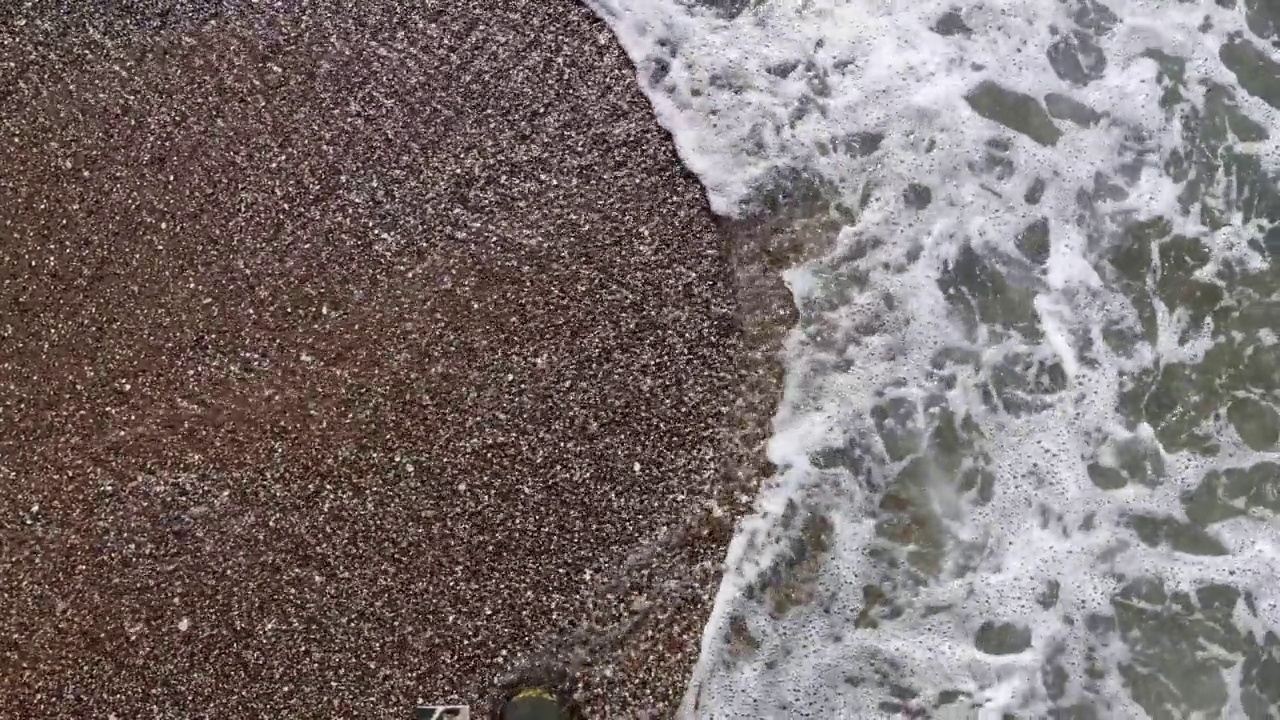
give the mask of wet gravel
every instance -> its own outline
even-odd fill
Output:
[[[476,700],[528,653],[586,657],[577,688],[588,717],[669,717],[685,686],[732,523],[749,493],[776,380],[748,336],[720,229],[636,86],[632,69],[606,28],[580,5],[553,0],[226,4],[221,12],[159,13],[145,3],[120,3],[106,18],[35,5],[0,16],[0,564],[0,716],[17,718],[404,717],[418,700]]]

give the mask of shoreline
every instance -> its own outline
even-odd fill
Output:
[[[37,718],[65,714],[69,702],[103,717],[300,716],[381,717],[405,714],[417,701],[474,701],[527,650],[549,649],[561,660],[588,646],[576,684],[587,717],[669,717],[681,702],[736,518],[751,507],[780,386],[777,344],[789,326],[790,294],[756,257],[742,225],[715,217],[638,88],[633,68],[602,21],[585,8],[514,1],[371,6],[356,15],[225,17],[196,34],[170,30],[60,48],[33,32],[2,53],[52,49],[36,63],[6,65],[23,84],[0,98],[0,135],[13,164],[0,186],[3,267],[0,300],[11,325],[0,367],[16,381],[0,391],[4,527],[0,594],[18,600],[0,611],[0,714]]]

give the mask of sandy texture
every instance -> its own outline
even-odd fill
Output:
[[[183,25],[197,15],[155,14],[142,2],[105,19],[10,10],[0,29],[0,600],[0,717],[404,717],[416,700],[476,700],[529,649],[589,658],[578,687],[588,717],[669,716],[685,686],[741,491],[749,492],[776,382],[761,333],[744,336],[723,242],[695,180],[683,171],[608,30],[581,6],[557,0],[456,0],[398,3],[279,3],[257,15],[240,9],[197,31]],[[730,513],[719,519],[705,509],[713,499]]]

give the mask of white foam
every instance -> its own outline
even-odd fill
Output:
[[[1132,513],[1182,517],[1182,496],[1210,469],[1250,466],[1261,458],[1236,442],[1215,458],[1164,452],[1166,473],[1160,484],[1103,492],[1086,471],[1102,438],[1134,437],[1159,447],[1149,427],[1126,428],[1119,411],[1122,380],[1154,362],[1195,362],[1213,345],[1208,326],[1186,338],[1187,317],[1156,304],[1157,339],[1122,355],[1107,350],[1100,330],[1121,318],[1137,319],[1132,303],[1098,274],[1099,232],[1113,232],[1127,219],[1164,215],[1176,231],[1207,239],[1218,260],[1247,253],[1244,228],[1231,226],[1211,232],[1178,206],[1181,187],[1159,168],[1183,140],[1180,119],[1160,106],[1159,64],[1143,53],[1152,48],[1186,58],[1185,97],[1202,106],[1205,81],[1238,87],[1217,56],[1229,33],[1247,32],[1242,15],[1208,2],[1107,1],[1117,21],[1097,42],[1106,50],[1107,71],[1082,88],[1055,75],[1045,50],[1072,27],[1077,3],[994,0],[969,5],[961,12],[973,35],[945,37],[929,29],[952,5],[949,0],[771,0],[727,21],[687,0],[590,0],[633,58],[660,121],[671,130],[683,160],[702,179],[715,212],[735,216],[760,180],[778,168],[805,168],[855,200],[867,180],[877,188],[855,225],[842,231],[829,257],[786,273],[798,306],[851,339],[859,326],[875,322],[880,331],[834,350],[795,331],[786,345],[787,379],[769,456],[781,469],[735,537],[683,713],[703,717],[877,717],[886,695],[879,675],[928,692],[952,689],[970,692],[985,718],[1004,712],[1042,716],[1051,706],[1041,673],[1051,654],[1072,669],[1070,697],[1081,697],[1086,650],[1094,643],[1081,618],[1110,613],[1120,577],[1157,573],[1172,591],[1220,581],[1257,594],[1265,618],[1250,620],[1275,629],[1278,527],[1237,518],[1214,527],[1230,556],[1194,556],[1140,543],[1123,520]],[[953,549],[938,580],[914,589],[902,617],[873,629],[854,629],[863,586],[885,575],[865,551],[876,543],[874,508],[880,495],[847,472],[813,467],[812,455],[850,439],[876,436],[870,410],[891,383],[920,407],[937,399],[958,416],[970,413],[986,437],[979,444],[997,480],[991,503],[975,506],[937,467],[924,482]],[[1034,312],[1042,337],[1028,338],[984,326],[970,339],[937,283],[967,243],[986,257],[1018,257],[1012,238],[1033,219],[1044,216],[1054,241],[1043,271],[1008,277],[1035,289]],[[748,589],[784,548],[779,522],[789,501],[816,492],[836,498],[832,555],[819,578],[827,610],[796,609],[778,621],[747,600]],[[977,115],[964,96],[985,79],[1038,98],[1049,92],[1067,94],[1106,116],[1093,128],[1055,121],[1063,135],[1049,148]],[[1014,417],[987,407],[983,388],[1014,353],[1059,362],[1069,386],[1039,408]],[[974,649],[973,634],[984,621],[1013,620],[1031,628],[1031,646],[1020,654],[991,656]],[[869,236],[888,240],[856,263],[867,279],[832,310],[812,301],[831,291],[840,258]],[[733,615],[742,615],[762,644],[754,658],[731,663],[722,640]],[[941,348],[975,350],[980,360],[944,386],[930,368]],[[1091,189],[1100,172],[1123,184],[1126,197],[1096,200],[1094,221],[1082,223],[1078,192]],[[1113,671],[1092,691],[1110,701],[1113,717],[1143,716]],[[879,151],[860,157],[828,150],[832,142],[860,132],[884,133]],[[1004,138],[1012,172],[976,172],[991,138]],[[1280,127],[1276,110],[1244,92],[1236,92],[1240,107],[1266,127]],[[933,202],[921,212],[906,207],[901,192],[909,181],[930,186]],[[1127,656],[1123,643],[1093,649],[1112,669]],[[1036,599],[1050,580],[1059,583],[1057,606],[1045,608]],[[1270,163],[1280,156],[1274,139],[1247,148]],[[1022,196],[1037,177],[1046,181],[1040,203],[1028,206]],[[903,466],[872,456],[884,478]],[[959,546],[971,548],[973,557],[961,565]],[[1274,331],[1263,331],[1258,341],[1276,343]]]

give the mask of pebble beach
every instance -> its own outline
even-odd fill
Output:
[[[406,717],[416,702],[482,702],[499,678],[534,657],[564,664],[587,718],[672,717],[686,687],[734,521],[749,505],[778,379],[768,352],[779,337],[749,318],[783,312],[785,292],[733,267],[729,226],[716,220],[634,81],[635,71],[604,25],[582,6],[557,0],[281,3],[214,10],[193,2],[161,15],[146,3],[122,4],[103,16],[37,6],[5,11],[0,28],[0,601],[0,716],[20,718]]]

